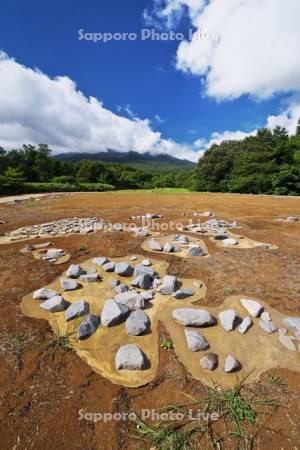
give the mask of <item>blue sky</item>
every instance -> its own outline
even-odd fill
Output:
[[[154,132],[160,132],[162,138],[192,147],[196,140],[210,141],[213,133],[234,132],[238,131],[249,133],[266,124],[268,117],[280,115],[286,106],[286,100],[296,91],[294,86],[274,90],[270,94],[261,95],[247,87],[242,87],[238,93],[209,94],[205,87],[206,75],[194,67],[190,60],[188,70],[180,70],[176,54],[180,43],[176,41],[141,41],[140,36],[141,29],[149,27],[142,16],[146,8],[155,20],[160,20],[162,30],[166,31],[168,28],[162,17],[163,6],[158,10],[158,0],[131,0],[127,2],[123,0],[89,0],[85,2],[77,0],[52,1],[22,0],[3,0],[1,5],[0,32],[0,48],[6,55],[27,68],[36,68],[51,78],[58,76],[66,76],[75,82],[79,90],[87,97],[92,96],[103,102],[103,106],[117,115],[132,117],[130,111],[141,120],[148,119],[149,125]],[[78,32],[81,28],[88,32],[130,32],[137,33],[138,37],[135,41],[92,42],[78,39]],[[172,29],[187,34],[189,28],[197,29],[195,17],[188,17],[189,9],[178,7],[176,13],[171,14]],[[165,4],[175,2],[181,0],[166,0]],[[13,142],[19,141],[17,135]]]

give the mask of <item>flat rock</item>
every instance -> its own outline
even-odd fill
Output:
[[[153,290],[148,290],[144,292],[143,291],[142,296],[145,301],[149,301],[153,299],[154,298],[154,294]]]
[[[169,275],[165,275],[163,278],[162,283],[160,289],[161,294],[166,295],[171,295],[175,290],[176,292],[177,283],[177,279],[175,276]]]
[[[137,336],[142,334],[148,329],[150,324],[150,320],[148,316],[145,312],[141,310],[137,310],[137,311],[132,312],[128,318],[127,319],[125,325],[127,335],[133,336]]]
[[[213,353],[208,353],[206,354],[200,358],[200,365],[204,370],[208,371],[212,371],[216,369],[218,365],[218,358],[217,354]]]
[[[300,318],[298,317],[287,317],[282,320],[283,324],[293,332],[296,338],[300,339]]]
[[[52,313],[59,312],[66,310],[69,307],[70,303],[65,300],[59,295],[55,295],[40,304],[39,307],[44,310]]]
[[[163,248],[159,242],[158,242],[154,239],[150,239],[147,244],[147,247],[152,250],[157,251],[162,251],[163,249]]]
[[[245,334],[249,329],[252,325],[252,323],[253,323],[251,318],[247,316],[242,321],[238,329],[241,334]]]
[[[227,238],[222,241],[222,242],[224,246],[233,246],[238,244],[238,241],[236,239],[232,238]]]
[[[71,290],[75,290],[75,289],[79,288],[79,284],[76,280],[69,278],[65,277],[60,279],[60,283],[63,290],[67,291]]]
[[[140,263],[144,266],[148,266],[147,267],[152,265],[150,260],[149,259],[145,259]]]
[[[129,310],[127,306],[119,303],[112,299],[108,299],[105,303],[102,310],[101,317],[101,324],[106,327],[113,326],[118,324],[122,321],[128,316]]]
[[[97,273],[88,273],[80,275],[79,280],[85,282],[97,282],[102,280],[103,279],[102,276]]]
[[[211,326],[216,324],[216,320],[208,311],[201,309],[183,308],[178,309],[174,309],[172,313],[172,317],[181,324],[185,326],[200,327]]]
[[[87,303],[83,300],[78,300],[70,305],[65,312],[65,319],[67,322],[82,316],[88,314],[89,310],[89,304]]]
[[[38,300],[46,300],[54,296],[58,295],[59,294],[55,291],[51,289],[45,288],[41,288],[33,292],[33,299]]]
[[[66,277],[73,278],[77,278],[81,275],[84,274],[84,271],[81,266],[76,264],[71,264],[69,268],[66,273]]]
[[[133,290],[129,290],[129,291],[119,294],[118,293],[115,297],[115,301],[119,303],[127,306],[130,311],[131,311],[144,308],[145,303],[144,299],[142,295]]]
[[[103,264],[103,268],[105,272],[114,272],[115,268],[115,263],[113,262],[110,262]]]
[[[194,291],[191,289],[185,288],[181,288],[173,293],[172,296],[177,299],[183,299],[194,295]]]
[[[107,263],[109,262],[108,258],[104,257],[97,257],[93,258],[93,260],[94,264],[102,266]]]
[[[80,326],[78,330],[78,339],[82,340],[87,338],[91,336],[97,329],[99,325],[100,321],[99,317],[98,317],[94,315],[88,315],[83,321]]]
[[[223,328],[227,331],[232,331],[235,327],[237,323],[239,317],[237,312],[233,309],[229,309],[219,313],[218,317]]]
[[[153,279],[149,274],[145,273],[143,274],[141,274],[134,278],[132,282],[131,281],[132,286],[147,290],[151,288],[153,283]]]
[[[142,264],[139,264],[135,267],[133,276],[136,277],[142,274],[147,274],[154,278],[158,275],[157,274],[153,268],[151,267],[146,266]]]
[[[232,355],[228,355],[226,358],[225,362],[224,369],[223,369],[225,373],[230,373],[239,370],[241,366],[240,362],[233,356]]]
[[[265,331],[270,334],[275,332],[277,330],[277,326],[271,321],[263,322],[265,321],[260,320],[259,323],[260,327]]]
[[[245,308],[250,315],[254,317],[259,317],[262,312],[263,312],[264,308],[260,303],[255,300],[242,298],[240,301],[241,305]]]
[[[115,265],[115,273],[121,276],[130,276],[132,275],[134,270],[132,266],[129,264],[125,262],[120,262]]]
[[[289,350],[291,351],[295,351],[297,350],[296,346],[294,342],[291,338],[290,336],[280,333],[279,336],[279,340],[281,344]]]
[[[119,348],[116,355],[115,361],[116,369],[119,370],[125,369],[130,370],[142,370],[146,368],[147,362],[146,358],[142,350],[135,344],[129,344]]]
[[[260,320],[262,320],[264,322],[270,321],[272,320],[270,315],[269,312],[265,311],[264,310],[260,316]]]
[[[195,331],[187,329],[184,330],[186,339],[187,345],[189,349],[190,350],[194,352],[206,350],[209,348],[209,344],[203,335]]]
[[[133,255],[130,257],[131,262],[132,261],[136,261],[138,259],[137,256]]]

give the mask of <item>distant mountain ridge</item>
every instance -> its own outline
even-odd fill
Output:
[[[77,162],[81,160],[89,160],[116,163],[126,164],[130,166],[138,168],[163,170],[193,169],[196,164],[188,160],[176,158],[167,154],[161,154],[155,155],[148,153],[141,154],[133,151],[125,152],[120,152],[112,150],[108,150],[107,152],[89,153],[63,153],[53,156],[55,159],[74,162]]]

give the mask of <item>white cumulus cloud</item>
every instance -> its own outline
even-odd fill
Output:
[[[101,101],[93,97],[88,98],[78,90],[76,84],[66,76],[60,76],[52,79],[38,70],[29,68],[20,64],[1,51],[0,54],[0,146],[7,148],[17,148],[24,144],[46,143],[56,152],[90,152],[105,151],[109,149],[125,152],[131,150],[139,152],[166,153],[182,159],[186,158],[196,161],[198,156],[193,147],[179,144],[170,139],[162,139],[161,133],[153,131],[148,120],[142,120],[136,117],[128,105],[120,109],[131,117],[125,117],[115,114],[104,107]]]

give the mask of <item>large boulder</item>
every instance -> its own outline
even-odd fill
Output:
[[[203,249],[199,246],[192,246],[188,251],[187,256],[191,257],[195,257],[204,256],[206,255]]]
[[[209,348],[209,344],[203,335],[195,331],[187,329],[184,330],[186,339],[187,345],[189,349],[190,350],[194,352],[206,350]]]
[[[137,336],[143,334],[148,329],[150,324],[150,320],[148,316],[144,311],[140,310],[135,310],[137,311],[132,312],[128,318],[127,319],[125,325],[127,334],[131,336]]]
[[[125,369],[128,370],[142,370],[146,368],[147,364],[147,360],[142,350],[135,344],[129,344],[119,348],[116,355],[115,361],[116,369],[119,370]]]
[[[79,284],[76,280],[70,278],[64,277],[60,279],[60,283],[63,290],[66,291],[74,290],[78,289],[80,285]]]
[[[67,322],[77,318],[85,315],[88,314],[89,310],[89,304],[87,303],[83,300],[78,300],[70,305],[65,312],[65,319]]]
[[[101,317],[101,324],[106,327],[108,327],[116,325],[123,321],[128,315],[129,314],[129,310],[127,306],[119,303],[112,299],[108,299],[105,303],[102,310]]]
[[[97,329],[99,325],[100,321],[99,317],[98,317],[94,315],[88,315],[83,321],[80,326],[78,332],[78,339],[82,340],[87,338],[91,336]]]
[[[54,313],[56,312],[60,312],[66,310],[70,304],[70,303],[65,300],[64,299],[64,298],[59,295],[55,295],[40,304],[40,308],[46,311]]]
[[[283,324],[292,331],[297,339],[300,339],[300,318],[298,317],[287,317],[282,320]]]
[[[144,308],[145,303],[144,299],[142,295],[133,290],[129,290],[129,291],[119,294],[118,293],[115,297],[115,301],[121,304],[126,305],[129,309],[131,311]]]
[[[93,260],[94,264],[102,266],[107,263],[109,262],[108,258],[104,257],[97,257],[93,258]]]
[[[142,264],[138,264],[135,268],[134,271],[134,275],[133,273],[134,278],[142,274],[148,274],[151,278],[155,278],[157,275],[157,274],[153,268],[151,267],[146,266]]]
[[[66,273],[66,277],[71,278],[77,278],[81,275],[85,273],[85,272],[80,265],[75,264],[71,264],[69,268]]]
[[[38,300],[46,300],[54,296],[58,295],[59,294],[55,291],[51,289],[47,288],[41,288],[33,292],[33,299]]]
[[[131,276],[133,273],[133,267],[129,264],[125,262],[120,262],[115,265],[115,273],[121,276]]]
[[[250,315],[254,317],[259,317],[263,311],[265,309],[264,308],[260,303],[255,300],[251,299],[242,298],[240,301],[241,305],[245,308]]]
[[[170,295],[174,292],[176,291],[177,283],[177,279],[175,276],[169,275],[165,275],[163,278],[162,283],[160,289],[161,294],[166,295]]]
[[[216,324],[216,320],[208,311],[201,309],[183,308],[178,309],[174,309],[172,313],[172,317],[181,324],[185,326],[200,327],[211,326]]]
[[[200,365],[204,370],[208,371],[212,371],[216,369],[218,365],[218,358],[217,354],[213,353],[206,353],[200,360]]]
[[[103,263],[103,267],[102,265],[104,271],[107,272],[114,272],[115,268],[115,263],[113,262],[108,262],[104,264]]]
[[[150,239],[147,244],[147,246],[150,250],[157,251],[162,251],[163,249],[163,247],[154,239]]]
[[[227,331],[232,331],[235,327],[239,318],[238,313],[233,309],[229,309],[219,313],[218,317],[223,328]]]
[[[147,290],[151,288],[153,283],[153,278],[147,273],[143,273],[145,274],[141,274],[134,278],[132,282],[131,281],[132,286]]]

